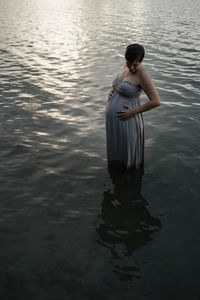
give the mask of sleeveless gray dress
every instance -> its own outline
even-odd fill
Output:
[[[119,73],[115,78],[112,83],[114,85],[115,89],[111,98],[107,102],[105,107],[106,127],[107,156],[108,166],[108,171],[112,171],[112,169],[131,170],[135,170],[139,169],[142,170],[142,174],[144,174],[144,125],[142,113],[136,115],[124,121],[118,119],[117,115],[117,111],[118,111],[127,109],[122,105],[127,105],[136,108],[141,105],[140,96],[141,92],[142,92],[141,88],[135,85],[128,81],[119,81]]]

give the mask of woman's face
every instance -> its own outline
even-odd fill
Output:
[[[126,60],[126,65],[130,72],[134,73],[135,72],[140,68],[141,64],[138,60],[134,60],[133,62],[130,62]]]

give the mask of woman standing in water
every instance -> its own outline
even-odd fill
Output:
[[[121,73],[118,74],[114,79],[112,83],[112,88],[109,93],[108,99],[105,112],[106,116],[106,129],[107,151],[108,168],[109,172],[116,170],[142,170],[142,174],[144,174],[144,126],[142,113],[160,105],[160,99],[157,91],[148,73],[142,64],[145,53],[144,47],[138,44],[130,44],[126,49],[125,54],[126,64]],[[145,104],[141,105],[140,96],[142,90],[145,92],[149,99]]]

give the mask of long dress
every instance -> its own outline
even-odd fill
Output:
[[[115,169],[120,169],[123,171],[132,170],[136,170],[140,169],[144,175],[144,125],[142,113],[137,114],[130,118],[126,120],[122,120],[118,119],[117,115],[117,111],[126,110],[125,105],[131,106],[134,109],[141,105],[140,95],[142,91],[140,87],[128,81],[119,81],[119,74],[117,74],[112,83],[114,85],[115,89],[112,96],[106,103],[105,109],[106,125],[107,158],[108,166],[108,171],[111,172]]]

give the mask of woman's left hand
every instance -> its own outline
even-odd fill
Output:
[[[118,111],[117,112],[118,116],[117,116],[119,120],[126,120],[134,116],[134,109],[130,106],[125,105],[123,106],[127,108],[126,110]]]

